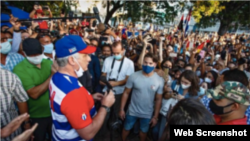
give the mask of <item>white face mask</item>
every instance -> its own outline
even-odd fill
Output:
[[[181,84],[182,89],[187,89],[192,85],[187,85]]]
[[[33,64],[37,65],[41,63],[44,57],[44,54],[39,55],[34,57],[28,57],[26,54],[26,58],[29,59],[27,60]]]
[[[7,41],[2,43],[1,42],[1,47],[0,52],[3,54],[8,54],[11,50],[11,45],[9,41]]]
[[[77,63],[79,67],[79,68],[78,72],[77,70],[74,70],[78,77],[78,78],[82,76],[84,72],[84,71],[78,62],[77,59],[74,58]]]
[[[212,82],[212,80],[206,77],[205,80],[205,82],[210,83]]]

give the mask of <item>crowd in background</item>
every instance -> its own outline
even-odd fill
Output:
[[[96,19],[72,19],[32,21],[26,30],[21,30],[22,23],[12,16],[9,20],[13,27],[1,26],[1,65],[0,70],[1,80],[1,94],[0,98],[1,108],[1,140],[19,140],[19,138],[28,138],[32,133],[34,140],[41,141],[51,139],[56,129],[52,128],[55,118],[50,110],[56,107],[51,107],[50,103],[53,95],[49,88],[51,79],[63,62],[56,52],[57,42],[67,36],[79,36],[85,44],[96,48],[95,52],[89,55],[91,59],[86,70],[76,71],[80,83],[87,89],[90,94],[100,93],[104,94],[107,90],[106,84],[101,81],[103,76],[109,82],[115,95],[115,102],[112,109],[112,113],[108,114],[101,129],[98,134],[102,138],[107,136],[111,131],[107,127],[110,122],[119,122],[119,129],[115,135],[118,140],[125,140],[132,132],[139,135],[141,141],[145,141],[147,137],[154,141],[169,139],[169,125],[175,124],[182,125],[250,125],[250,95],[249,91],[250,69],[250,35],[227,33],[219,36],[216,32],[210,33],[191,32],[185,33],[176,29],[168,33],[162,31],[138,30],[133,22],[122,28],[101,23],[97,24]],[[30,14],[30,18],[46,18],[41,6],[35,5],[33,10]],[[100,108],[100,102],[95,101],[96,110]],[[48,17],[54,17],[48,7]],[[60,17],[65,17],[63,10]],[[73,139],[65,135],[65,139]],[[128,36],[128,32],[133,34]],[[139,35],[134,34],[139,31]]]

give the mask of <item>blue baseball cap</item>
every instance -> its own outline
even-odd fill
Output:
[[[61,58],[69,56],[76,53],[89,54],[94,53],[96,51],[96,47],[90,46],[87,45],[79,35],[67,35],[69,36],[65,36],[57,41],[55,45],[56,49],[56,54],[57,58]]]

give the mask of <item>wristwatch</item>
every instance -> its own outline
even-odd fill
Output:
[[[101,105],[101,107],[105,108],[108,113],[110,110],[110,108],[104,105]]]

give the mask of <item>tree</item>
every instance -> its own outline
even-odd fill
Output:
[[[249,10],[250,8],[250,1],[233,1],[227,0],[229,1],[195,1],[191,3],[195,4],[193,6],[193,10],[192,15],[197,23],[198,26],[204,28],[211,26],[213,26],[218,22],[220,22],[220,26],[219,29],[218,34],[221,35],[225,34],[229,29],[235,28],[235,25],[240,24],[243,26],[249,26],[250,20]]]
[[[174,19],[173,17],[177,16],[177,11],[183,10],[183,2],[181,1],[177,2],[180,3],[173,6],[170,6],[170,2],[168,1],[119,1],[113,0],[111,1],[107,1],[103,2],[103,6],[107,8],[107,14],[104,23],[108,24],[108,21],[112,18],[113,14],[121,8],[123,7],[125,11],[127,11],[125,15],[124,14],[124,18],[128,18],[130,17],[132,22],[136,22],[141,20],[141,18],[143,18],[143,22],[148,22],[153,23],[153,19],[155,19],[157,24],[162,25],[166,22],[170,22]],[[164,9],[164,15],[153,8],[154,4],[157,8],[155,9]]]

